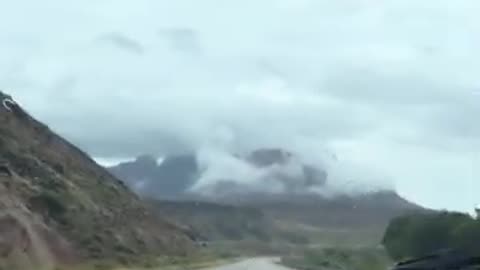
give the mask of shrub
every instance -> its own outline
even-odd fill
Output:
[[[386,231],[383,241],[384,246],[391,257],[396,260],[420,256],[437,251],[437,250],[453,248],[464,250],[476,254],[480,254],[480,248],[477,246],[480,241],[480,222],[465,214],[453,212],[441,212],[439,213],[428,213],[411,215],[397,218],[391,221]]]

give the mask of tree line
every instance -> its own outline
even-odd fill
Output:
[[[399,260],[421,256],[443,249],[458,249],[480,257],[480,220],[463,213],[451,212],[432,212],[411,214],[393,219],[390,223],[383,239],[383,244],[390,256],[395,260]]]

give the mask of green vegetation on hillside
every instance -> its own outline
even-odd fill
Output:
[[[391,263],[387,255],[382,249],[370,248],[358,248],[354,249],[342,248],[327,248],[325,249],[310,249],[303,252],[299,255],[293,255],[282,258],[282,264],[300,270],[317,270],[321,269],[340,270],[346,269],[365,270],[386,270]]]
[[[451,212],[443,212],[439,213],[434,213],[418,214],[401,217],[392,220],[383,239],[383,243],[390,256],[396,260],[420,256],[442,249],[452,248],[455,249],[460,249],[473,254],[480,255],[480,220],[476,220],[466,214]]]

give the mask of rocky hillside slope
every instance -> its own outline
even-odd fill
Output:
[[[93,259],[111,259],[126,262],[137,256],[157,253],[168,254],[181,254],[187,251],[190,244],[188,237],[179,228],[157,218],[148,211],[142,203],[124,184],[95,162],[79,149],[53,132],[45,125],[35,120],[9,96],[0,91],[0,262],[5,264],[8,269],[29,269],[29,265],[36,269],[47,268],[56,264],[80,262]]]
[[[255,208],[226,205],[207,202],[195,201],[157,201],[151,200],[150,202],[155,210],[161,215],[169,218],[171,222],[179,222],[182,226],[186,226],[186,231],[194,233],[193,238],[200,241],[212,241],[231,240],[235,241],[242,240],[252,240],[269,241],[272,237],[273,223],[265,216],[261,210]]]

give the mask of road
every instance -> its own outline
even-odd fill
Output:
[[[291,270],[293,269],[287,268],[277,264],[278,259],[274,258],[261,258],[252,258],[248,259],[232,264],[222,266],[208,269],[206,270]]]

